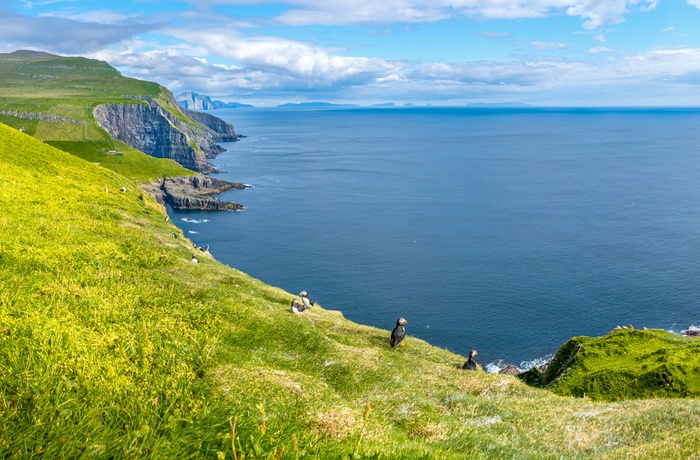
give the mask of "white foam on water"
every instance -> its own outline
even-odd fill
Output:
[[[209,219],[195,219],[187,217],[183,217],[185,218],[181,218],[181,222],[182,221],[189,223],[196,224],[205,223],[209,222]]]
[[[529,370],[533,367],[539,367],[550,362],[554,358],[553,354],[543,357],[528,361],[521,362],[519,366],[517,366],[519,371],[524,372]]]
[[[197,234],[200,232],[196,231],[190,230],[187,232],[190,234]]]
[[[549,362],[553,359],[554,355],[553,354],[542,357],[534,359],[529,361],[522,361],[519,365],[515,366],[519,372],[525,372],[529,370],[533,367],[539,367]],[[493,362],[487,364],[482,367],[486,372],[491,373],[497,374],[507,366],[511,364],[500,359]]]
[[[498,361],[490,363],[487,364],[483,366],[484,371],[488,373],[492,373],[495,374],[499,373],[502,368],[500,365],[502,362],[502,360],[498,360]]]

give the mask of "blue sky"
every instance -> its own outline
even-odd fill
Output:
[[[285,102],[324,101],[369,105],[378,103],[451,105],[518,102],[541,106],[700,106],[700,0],[189,0],[0,0],[0,53],[29,48],[64,55],[78,55],[105,60],[126,75],[161,83],[176,94],[185,91],[200,92],[221,100],[247,102],[259,106],[272,106]]]

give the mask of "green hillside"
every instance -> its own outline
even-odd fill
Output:
[[[636,330],[623,328],[613,331],[604,337],[575,337],[563,345],[544,375],[534,370],[523,376],[525,380],[535,385],[550,389],[560,394],[610,401],[637,398],[670,397],[700,397],[700,339],[683,337],[663,330]]]
[[[167,108],[170,97],[159,84],[125,77],[107,63],[80,57],[62,57],[40,52],[26,51],[17,51],[9,54],[0,54],[0,121],[70,153],[142,181],[151,181],[164,175],[171,176],[189,175],[193,173],[169,159],[156,159],[113,139],[95,122],[92,112],[97,105],[106,103],[135,102],[131,96],[145,96],[159,99]],[[124,154],[118,156],[108,155],[109,151],[118,151]]]
[[[464,358],[411,337],[398,350],[388,347],[389,332],[352,323],[337,312],[318,306],[298,317],[287,310],[293,295],[263,283],[199,253],[201,264],[191,263],[192,244],[166,219],[162,209],[125,177],[65,153],[7,126],[0,125],[0,338],[0,458],[388,458],[684,458],[696,455],[700,440],[700,401],[693,399],[657,399],[605,402],[561,396],[528,386],[515,377],[461,371]]]

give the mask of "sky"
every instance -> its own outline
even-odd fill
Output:
[[[238,101],[264,108],[287,102],[321,101],[367,105],[383,103],[458,106],[469,104],[523,103],[538,106],[700,106],[700,0],[109,0],[0,0],[0,53],[24,49],[38,50],[61,55],[82,56],[106,61],[127,76],[157,82],[177,94],[190,90],[225,102]]]

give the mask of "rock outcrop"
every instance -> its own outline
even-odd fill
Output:
[[[198,112],[191,110],[183,109],[183,112],[191,119],[210,129],[206,133],[214,143],[221,142],[232,142],[236,141],[242,136],[235,133],[234,126],[210,114],[203,112]],[[219,146],[215,144],[215,148],[223,150]]]
[[[146,185],[142,185],[142,188],[151,194],[160,204],[169,203],[174,209],[195,210],[208,210],[212,211],[227,210],[240,210],[244,208],[241,204],[232,202],[224,202],[212,196],[231,189],[245,189],[247,185],[225,181],[199,174],[195,176],[184,176],[172,178],[165,178]]]
[[[224,151],[216,142],[237,140],[233,126],[208,114],[196,114],[197,120],[190,121],[194,112],[183,113],[175,103],[146,97],[134,97],[134,103],[119,103],[98,105],[93,112],[96,120],[111,136],[154,157],[172,159],[187,168],[200,172],[212,172],[213,169],[206,159]]]
[[[498,372],[499,374],[510,375],[518,375],[520,372],[517,367],[511,364],[508,364],[502,369]]]

